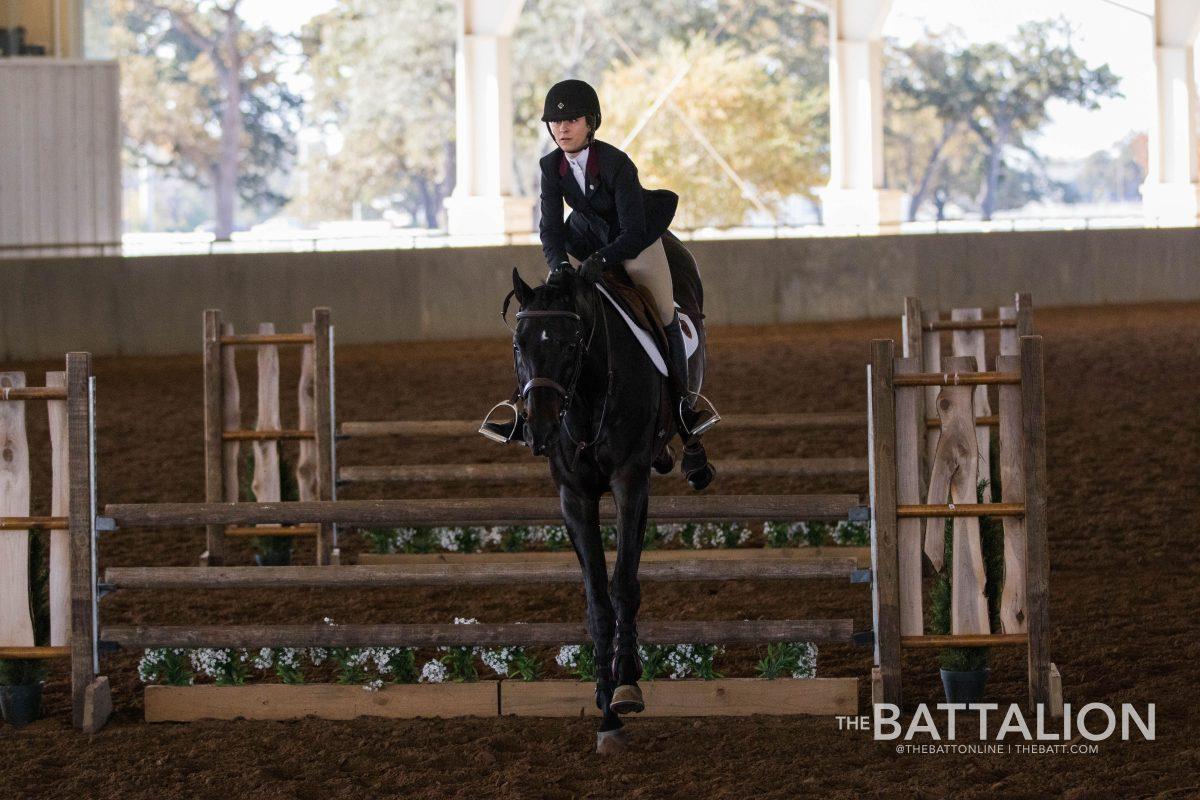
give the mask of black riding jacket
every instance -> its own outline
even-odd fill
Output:
[[[546,261],[552,267],[566,261],[568,253],[581,261],[593,254],[599,254],[610,264],[632,259],[665,233],[674,216],[679,196],[668,190],[646,190],[640,185],[636,166],[623,151],[603,141],[594,140],[590,146],[585,172],[587,190],[582,192],[560,147],[541,158],[540,236]],[[573,210],[563,222],[563,201]]]

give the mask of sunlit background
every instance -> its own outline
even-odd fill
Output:
[[[561,77],[582,77],[598,87],[605,112],[600,138],[625,148],[638,165],[644,186],[671,188],[682,197],[674,228],[686,237],[818,235],[905,231],[1143,226],[1195,222],[1194,208],[1174,215],[1144,207],[1156,103],[1154,0],[864,1],[883,10],[879,29],[858,33],[852,3],[840,0],[843,25],[831,50],[830,10],[822,0],[741,2],[663,0],[496,3],[518,9],[509,34],[500,21],[500,54],[484,72],[511,87],[511,131],[479,115],[475,100],[456,99],[456,55],[480,46],[457,3],[421,0],[85,0],[80,14],[84,57],[116,60],[120,66],[121,230],[125,254],[221,249],[310,249],[530,241],[536,228],[536,159],[553,146],[538,119],[545,90]],[[457,192],[500,199],[504,223],[487,225],[474,206],[454,206]],[[490,177],[479,161],[463,172],[463,148],[508,162]],[[878,74],[853,74],[863,44],[878,54]],[[52,56],[65,22],[55,17],[42,43]],[[7,0],[10,29],[27,2]],[[472,50],[467,69],[477,75],[486,57]],[[831,79],[831,52],[849,80]],[[839,116],[830,94],[841,91],[848,109]],[[880,108],[859,108],[874,92]]]

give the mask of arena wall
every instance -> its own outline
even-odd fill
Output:
[[[0,260],[0,356],[7,361],[60,357],[64,351],[87,349],[97,355],[139,355],[199,352],[202,309],[216,307],[241,330],[266,319],[290,330],[310,318],[313,306],[331,306],[338,344],[508,335],[497,314],[515,265],[530,283],[545,276],[539,247],[506,246],[319,253],[264,253],[156,257],[40,258]],[[1032,293],[1039,307],[1190,300],[1200,299],[1200,228],[1178,228],[699,241],[690,243],[704,277],[708,325],[752,325],[893,316],[901,313],[904,295],[918,295],[932,307],[991,306],[1019,291]]]

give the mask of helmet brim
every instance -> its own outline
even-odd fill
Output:
[[[544,113],[541,118],[541,121],[546,122],[562,121],[575,119],[587,116],[588,111],[573,109],[567,109],[560,111],[556,111],[552,113]]]

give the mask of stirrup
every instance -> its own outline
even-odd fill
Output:
[[[498,443],[505,444],[513,440],[519,421],[519,411],[514,403],[507,401],[501,401],[493,406],[486,415],[478,431],[487,438]],[[493,422],[489,419],[495,411],[503,406],[513,410],[513,421],[506,437],[488,428],[488,424],[499,426],[501,423]]]
[[[703,404],[712,415],[697,425],[695,429],[685,431],[687,438],[694,438],[702,435],[720,421],[721,417],[711,402],[704,396],[698,392],[687,391],[687,394],[703,402]],[[681,421],[684,419],[683,412],[685,398],[680,398],[679,417]],[[694,404],[689,404],[689,408],[695,413],[699,413],[700,410],[696,409]]]

